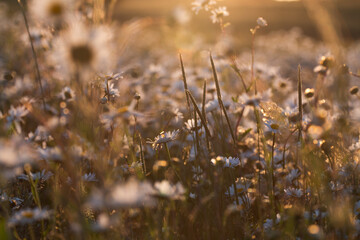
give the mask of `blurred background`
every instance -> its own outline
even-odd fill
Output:
[[[263,30],[265,31],[286,30],[296,27],[301,28],[304,34],[315,38],[320,38],[321,36],[314,23],[313,18],[304,5],[304,1],[288,0],[222,0],[218,4],[226,6],[231,15],[227,19],[231,24],[231,31],[236,35],[244,35],[243,42],[249,40],[249,28],[254,26],[256,19],[260,16],[264,17],[268,22],[270,27]],[[214,30],[219,31],[209,20],[209,14],[201,12],[197,15],[191,12],[191,0],[120,0],[118,3],[114,12],[114,17],[121,21],[142,17],[162,17],[169,18],[175,10],[180,8],[189,11],[192,20],[188,27],[197,32],[206,32],[211,35]],[[345,43],[360,38],[360,0],[319,0],[320,3],[329,10],[334,23],[338,25],[339,35],[343,37]]]

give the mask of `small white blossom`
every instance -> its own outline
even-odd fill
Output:
[[[214,0],[194,0],[196,1],[192,2],[192,10],[196,13],[194,14],[198,14],[199,11],[203,9],[206,11],[209,11],[212,7],[212,6],[216,4],[216,1]]]
[[[167,143],[176,139],[179,133],[179,130],[173,130],[175,131],[162,132],[157,136],[156,136],[154,140],[150,140],[150,138],[147,142],[151,144],[154,150],[160,149],[158,148],[162,146],[160,145],[163,144]]]
[[[298,189],[290,187],[286,189],[284,189],[284,191],[288,196],[292,197],[299,198],[303,195],[303,191],[300,189]]]
[[[266,20],[262,17],[260,17],[257,19],[257,23],[260,27],[264,27],[268,26],[268,24]]]
[[[175,185],[170,184],[168,181],[164,180],[160,182],[156,182],[154,185],[155,192],[155,196],[164,197],[162,198],[178,199],[182,199],[185,192],[185,190],[180,182]]]
[[[51,214],[51,212],[47,210],[36,208],[34,209],[26,209],[16,212],[8,221],[8,225],[11,227],[18,225],[30,224],[34,222],[50,218]]]
[[[227,11],[226,7],[220,7],[211,11],[212,14],[211,17],[210,17],[213,23],[221,23],[223,19],[223,17],[228,16],[229,16],[229,12]]]
[[[239,158],[227,157],[217,156],[219,157],[211,159],[211,163],[215,166],[219,164],[223,164],[221,165],[225,168],[234,168],[240,165],[240,161]]]
[[[11,106],[8,112],[7,121],[7,126],[10,127],[13,123],[15,127],[15,128],[18,133],[21,133],[22,131],[20,123],[25,123],[25,121],[23,119],[29,112],[24,105],[13,108],[15,107],[11,105]]]

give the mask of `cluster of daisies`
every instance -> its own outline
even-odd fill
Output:
[[[192,41],[181,56],[168,27],[159,28],[157,24],[168,24],[144,19],[135,20],[121,24],[108,20],[115,1],[111,1],[109,6],[102,1],[31,0],[25,6],[21,0],[14,10],[5,4],[0,5],[0,18],[8,17],[0,27],[1,42],[0,63],[0,239],[61,239],[65,238],[88,239],[103,239],[108,237],[131,239],[270,239],[280,237],[292,239],[322,239],[326,237],[342,239],[357,239],[360,235],[359,159],[360,149],[359,126],[360,118],[358,78],[360,44],[355,42],[343,51],[344,57],[332,55],[325,45],[304,36],[297,30],[260,36],[257,30],[268,25],[264,18],[258,18],[251,32],[255,37],[251,51],[243,50],[235,57],[236,39],[229,34],[222,34],[213,45],[193,33],[188,35]],[[229,15],[225,7],[217,7],[217,1],[197,0],[192,3],[192,11],[210,11],[212,21],[225,27],[224,18]],[[176,17],[187,15],[175,11]]]

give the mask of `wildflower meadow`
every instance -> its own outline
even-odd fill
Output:
[[[260,0],[221,0],[191,0],[187,1],[143,0],[7,0],[0,3],[0,239],[236,239],[360,239],[360,91],[360,41],[355,37],[349,38],[349,33],[358,34],[359,14],[354,14],[350,21],[343,22],[336,7],[360,12],[360,5],[354,0]],[[309,22],[308,27],[296,26],[284,6],[299,6],[302,10],[298,24]],[[257,15],[244,22],[234,4],[241,4],[243,11]],[[263,4],[278,12],[256,12]]]

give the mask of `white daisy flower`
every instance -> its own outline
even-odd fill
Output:
[[[153,149],[155,150],[159,149],[160,146],[161,148],[161,144],[163,144],[167,143],[176,139],[179,133],[179,130],[173,130],[175,131],[162,132],[157,136],[156,136],[154,140],[149,139],[147,142],[148,143],[152,144]]]
[[[8,224],[11,228],[17,225],[22,225],[34,223],[34,222],[50,218],[51,214],[51,211],[37,208],[33,209],[25,209],[17,212],[8,220]]]
[[[211,15],[212,14],[210,17],[213,23],[221,23],[223,19],[225,16],[229,16],[229,12],[228,12],[226,7],[224,6],[225,7],[220,7],[211,11]]]

